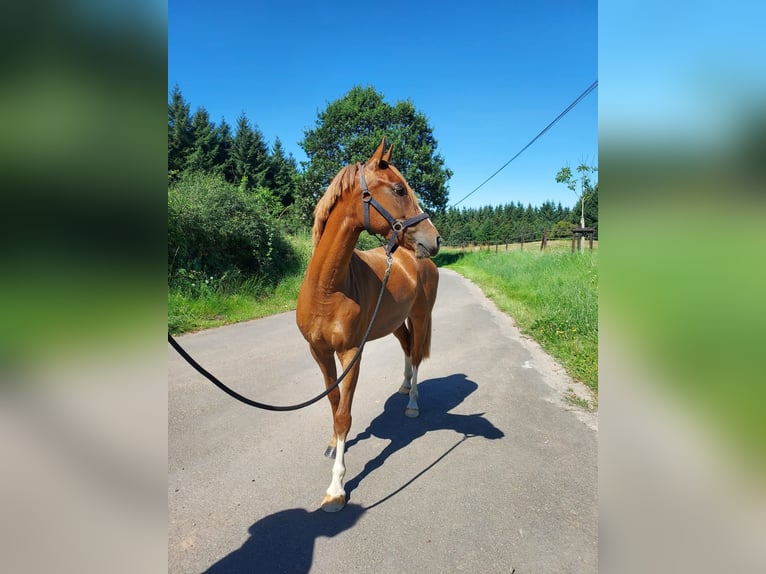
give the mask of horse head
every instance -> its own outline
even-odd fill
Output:
[[[363,214],[364,226],[369,233],[382,235],[389,239],[389,250],[398,245],[411,250],[419,257],[431,257],[438,252],[441,239],[437,230],[420,207],[416,196],[406,180],[396,167],[390,163],[393,145],[386,147],[385,136],[378,147],[367,162],[360,167],[359,183],[363,202]]]

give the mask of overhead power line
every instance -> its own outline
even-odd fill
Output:
[[[493,178],[519,156],[537,140],[560,120],[591,92],[598,86],[598,80],[596,80],[584,91],[564,110],[509,160],[482,182],[468,194],[458,201],[450,206],[455,207],[473,194]]]

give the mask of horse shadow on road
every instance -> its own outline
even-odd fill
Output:
[[[345,484],[345,489],[349,498],[353,490],[371,473],[382,466],[389,457],[431,431],[452,430],[465,439],[479,436],[487,439],[494,440],[504,437],[504,433],[488,420],[480,413],[466,415],[449,413],[477,389],[478,385],[463,374],[455,374],[450,376],[426,380],[418,384],[421,410],[419,417],[412,419],[405,418],[404,411],[408,401],[408,395],[396,393],[386,401],[383,413],[374,419],[366,429],[347,442],[347,449],[373,436],[390,442],[378,456],[367,462],[362,470]],[[457,443],[423,471],[428,470],[456,447]]]
[[[310,511],[300,508],[284,510],[260,519],[249,528],[250,537],[243,545],[211,566],[204,574],[228,574],[254,572],[265,574],[288,572],[298,574],[308,573],[312,565],[316,540],[321,537],[333,537],[354,527],[364,513],[398,493],[444,458],[466,439],[479,436],[492,440],[503,438],[505,434],[480,413],[468,415],[449,413],[479,387],[462,373],[446,377],[427,380],[419,384],[421,410],[419,418],[407,419],[403,414],[409,397],[396,393],[386,401],[383,412],[371,422],[368,428],[347,442],[349,448],[374,436],[390,442],[378,456],[367,462],[362,471],[344,485],[348,495],[371,473],[383,465],[389,457],[431,431],[452,430],[462,437],[460,441],[437,458],[413,478],[383,499],[365,508],[349,501],[341,512],[330,514],[318,510]]]
[[[353,527],[364,512],[364,508],[354,504],[348,504],[341,512],[329,514],[317,509],[313,511],[297,508],[281,511],[263,518],[249,528],[250,537],[242,546],[211,566],[203,574],[236,574],[251,573],[268,574],[285,573],[304,574],[310,571],[313,560],[315,541],[321,537],[333,537]]]

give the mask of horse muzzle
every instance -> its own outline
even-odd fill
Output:
[[[441,242],[441,238],[438,234],[433,237],[425,237],[426,234],[421,234],[415,233],[414,242],[416,256],[420,258],[429,258],[435,256],[439,250]]]

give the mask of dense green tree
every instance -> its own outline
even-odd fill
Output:
[[[549,233],[549,237],[554,238],[564,238],[571,237],[572,233],[572,229],[574,225],[571,221],[565,220],[559,220],[552,228]],[[574,211],[571,213],[575,213]]]
[[[194,138],[190,113],[190,105],[185,100],[178,85],[174,85],[168,105],[168,174],[171,179],[175,178],[186,169],[188,157],[194,145]]]
[[[252,189],[263,185],[265,176],[269,166],[268,148],[259,129],[251,125],[243,111],[237,121],[236,133],[232,141],[230,156],[234,181],[238,183],[244,180],[247,188]]]
[[[539,224],[548,229],[550,229],[555,223],[557,221],[555,213],[555,208],[552,202],[546,201],[541,205],[537,211],[537,217]]]
[[[219,147],[217,156],[215,162],[215,171],[223,175],[226,180],[232,183],[236,183],[233,172],[233,166],[231,156],[231,149],[233,142],[233,138],[230,126],[223,119],[216,129]]]
[[[225,181],[221,175],[197,173],[186,171],[168,191],[168,267],[171,280],[202,274],[206,277],[215,276],[258,277],[268,283],[276,283],[286,272],[294,272],[300,263],[292,249],[282,236],[258,188],[253,192],[243,190]]]
[[[586,196],[585,201],[585,220],[590,227],[594,227],[596,237],[598,237],[598,183],[596,182]]]
[[[210,120],[209,114],[204,107],[199,107],[191,118],[191,126],[193,138],[193,145],[187,159],[187,168],[193,172],[208,173],[212,172],[219,158],[219,136],[217,128]]]
[[[314,128],[305,130],[303,140],[299,143],[308,157],[300,190],[305,202],[314,205],[334,176],[344,165],[366,161],[385,135],[394,147],[392,162],[402,172],[426,209],[433,213],[443,212],[449,199],[447,183],[452,174],[437,151],[437,144],[426,117],[416,109],[411,101],[400,101],[392,106],[383,100],[383,96],[372,87],[355,86],[346,95],[328,104],[325,110],[319,113]]]
[[[298,174],[296,162],[292,154],[286,156],[281,140],[277,137],[274,143],[271,154],[267,185],[271,188],[274,195],[279,199],[283,206],[287,207],[295,202],[296,188],[296,183]]]
[[[516,242],[523,240],[527,242],[541,240],[543,227],[547,229],[549,237],[571,237],[572,217],[579,217],[574,210],[547,202],[538,207],[517,202],[495,207],[486,206],[478,208],[450,208],[443,213],[434,215],[432,219],[446,244],[454,245],[466,242],[489,242],[493,243]],[[591,220],[587,213],[588,202],[586,200],[586,216]]]

